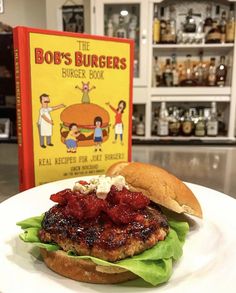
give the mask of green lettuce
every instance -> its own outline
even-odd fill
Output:
[[[137,275],[145,281],[155,286],[164,282],[168,281],[172,273],[173,261],[177,261],[181,257],[183,252],[182,248],[187,234],[189,230],[189,226],[187,222],[181,222],[174,220],[169,220],[170,230],[164,241],[160,241],[153,247],[138,255],[113,263],[90,256],[81,256],[75,255],[72,251],[68,251],[68,256],[79,259],[89,259],[98,265],[120,267],[128,270]],[[38,247],[44,248],[50,251],[55,251],[60,249],[60,247],[53,243],[42,243],[39,238],[38,235],[44,215],[43,213],[41,216],[29,218],[17,223],[24,231],[19,237],[25,242],[31,243]]]

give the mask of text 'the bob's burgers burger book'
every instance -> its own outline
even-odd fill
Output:
[[[14,32],[14,45],[16,84],[19,163],[20,191],[49,182],[74,177],[104,174],[108,167],[117,161],[131,161],[132,88],[133,67],[133,41],[129,40],[55,31],[42,30],[24,27],[15,27]]]

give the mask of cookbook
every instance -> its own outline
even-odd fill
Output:
[[[113,38],[66,32],[43,30],[25,27],[15,27],[14,32],[14,45],[17,109],[18,142],[19,150],[19,178],[21,191],[49,182],[72,177],[104,174],[108,167],[118,161],[131,161],[132,105],[133,51],[134,44],[132,40]]]

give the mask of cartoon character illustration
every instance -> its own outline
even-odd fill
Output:
[[[102,143],[106,142],[109,138],[110,132],[110,116],[107,110],[99,105],[92,103],[79,103],[77,104],[73,104],[66,107],[60,114],[60,121],[61,119],[60,129],[61,141],[64,145],[66,139],[68,135],[69,130],[68,126],[73,123],[78,125],[79,136],[77,138],[77,143],[78,147],[95,147],[94,134],[95,125],[94,122],[95,118],[99,116],[102,120],[101,126],[102,130]]]
[[[90,103],[89,93],[94,89],[96,89],[95,85],[94,87],[93,85],[90,89],[90,82],[84,83],[82,80],[82,87],[81,89],[78,85],[74,88],[81,90],[83,94],[82,98],[81,103]]]
[[[49,107],[50,99],[48,94],[44,93],[40,95],[40,99],[41,107],[39,113],[38,125],[40,141],[40,145],[42,148],[46,148],[46,146],[44,143],[44,137],[46,137],[46,140],[47,146],[53,146],[52,142],[51,141],[53,125],[53,121],[51,117],[50,112],[58,109],[64,108],[65,106],[64,104],[56,105],[58,106]]]
[[[65,142],[67,149],[68,154],[69,152],[76,153],[77,149],[77,137],[78,137],[80,133],[79,132],[78,125],[75,123],[71,123],[69,126],[69,131],[67,136],[65,140]]]
[[[101,127],[102,125],[102,118],[100,116],[96,116],[98,117],[95,117],[94,122],[95,129],[94,130],[94,138],[95,150],[96,152],[99,148],[99,151],[102,151],[101,146],[101,145],[103,141],[103,132]]]
[[[120,141],[123,146],[123,129],[122,114],[123,114],[126,107],[126,102],[124,100],[120,100],[118,104],[118,106],[116,110],[109,102],[106,103],[116,115],[115,116],[115,122],[114,126],[115,132],[115,140],[113,142],[114,144],[115,142],[116,144],[118,135],[120,135]]]

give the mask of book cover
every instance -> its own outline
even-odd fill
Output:
[[[24,27],[15,27],[14,32],[14,44],[16,87],[19,156],[19,178],[21,191],[38,185],[57,180],[73,177],[103,174],[111,164],[121,160],[131,161],[132,102],[133,54],[133,41],[129,40],[55,31],[42,30]]]

